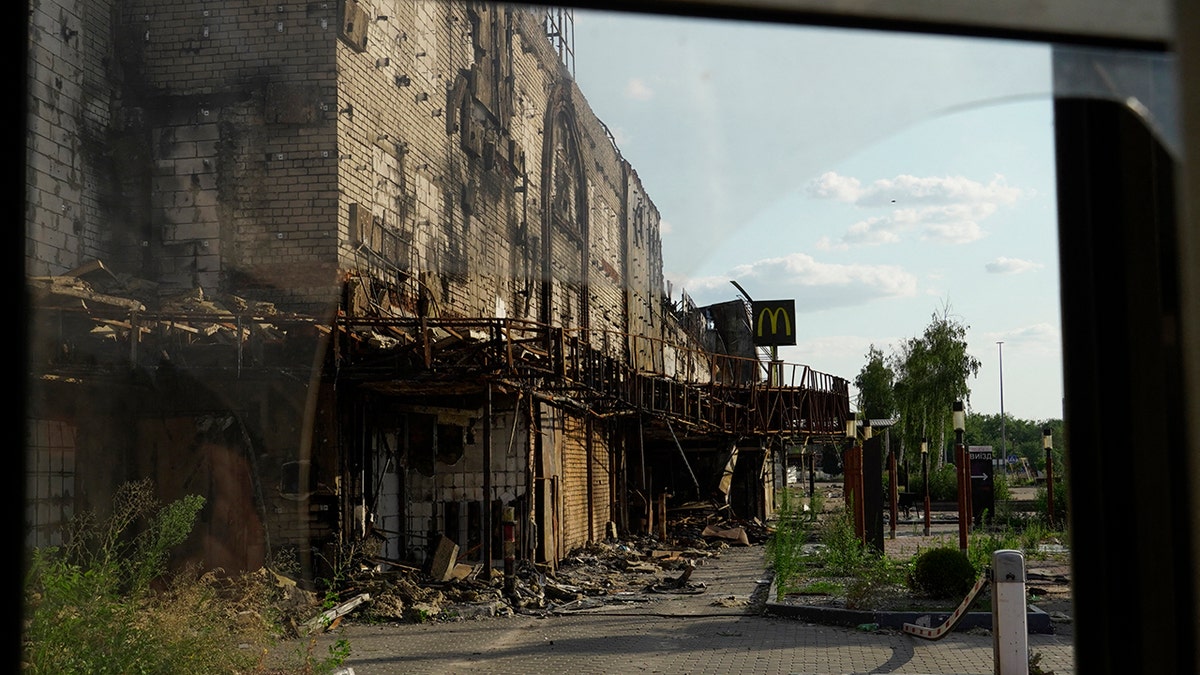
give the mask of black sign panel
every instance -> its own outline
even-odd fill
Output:
[[[774,300],[772,301],[752,301],[753,343],[758,346],[796,345],[796,327],[795,300]]]
[[[984,511],[986,511],[990,519],[995,514],[994,485],[994,469],[993,454],[991,446],[986,446],[981,449],[969,449],[970,458],[972,518],[975,525],[981,525]]]

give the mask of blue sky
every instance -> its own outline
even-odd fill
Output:
[[[795,299],[800,320],[797,346],[780,348],[782,359],[853,380],[871,344],[890,355],[905,338],[916,336],[945,305],[968,330],[969,351],[983,363],[971,386],[970,410],[987,414],[999,413],[1002,340],[1004,412],[1033,421],[1063,416],[1050,48],[1044,45],[610,13],[575,10],[575,75],[591,106],[611,130],[623,155],[630,161],[663,217],[664,270],[678,300],[682,288],[700,305],[734,298],[734,279],[756,299]]]

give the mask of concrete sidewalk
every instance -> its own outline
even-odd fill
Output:
[[[691,579],[707,584],[707,592],[697,595],[665,595],[658,601],[602,608],[543,618],[520,616],[428,624],[370,625],[352,624],[318,638],[313,654],[320,656],[338,637],[348,639],[352,653],[344,665],[359,675],[382,675],[408,673],[609,673],[618,672],[703,673],[925,673],[984,674],[993,672],[992,635],[986,631],[955,632],[938,641],[925,641],[894,630],[864,632],[856,629],[818,625],[787,618],[766,616],[761,613],[770,583],[761,546],[731,548],[698,566]],[[1041,655],[1040,667],[1062,675],[1074,673],[1074,654],[1070,636],[1030,635],[1030,652]],[[303,649],[308,641],[299,641],[280,647]]]

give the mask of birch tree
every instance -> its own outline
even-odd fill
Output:
[[[898,428],[904,448],[918,448],[922,438],[931,438],[931,450],[938,449],[938,466],[943,463],[947,432],[952,433],[952,405],[956,400],[969,401],[970,390],[967,381],[978,373],[981,362],[967,352],[966,334],[969,328],[952,315],[949,304],[944,304],[940,312],[935,312],[922,335],[906,340],[892,359],[892,368],[896,377],[895,392],[896,406],[899,417]]]

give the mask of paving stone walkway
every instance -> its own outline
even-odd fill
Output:
[[[765,570],[763,546],[734,547],[698,566],[690,579],[706,584],[706,592],[696,595],[663,595],[659,601],[617,605],[542,618],[521,615],[445,623],[375,625],[349,624],[318,638],[313,654],[321,655],[336,638],[347,638],[352,651],[344,666],[358,675],[489,673],[493,674],[564,673],[751,673],[774,674],[925,673],[984,674],[993,672],[992,635],[987,631],[957,632],[933,643],[893,630],[866,632],[857,629],[817,625],[762,613],[770,579]],[[1040,667],[1057,675],[1074,673],[1074,651],[1069,635],[1030,635],[1030,651],[1041,655]],[[303,650],[304,641],[280,646],[282,650]]]

